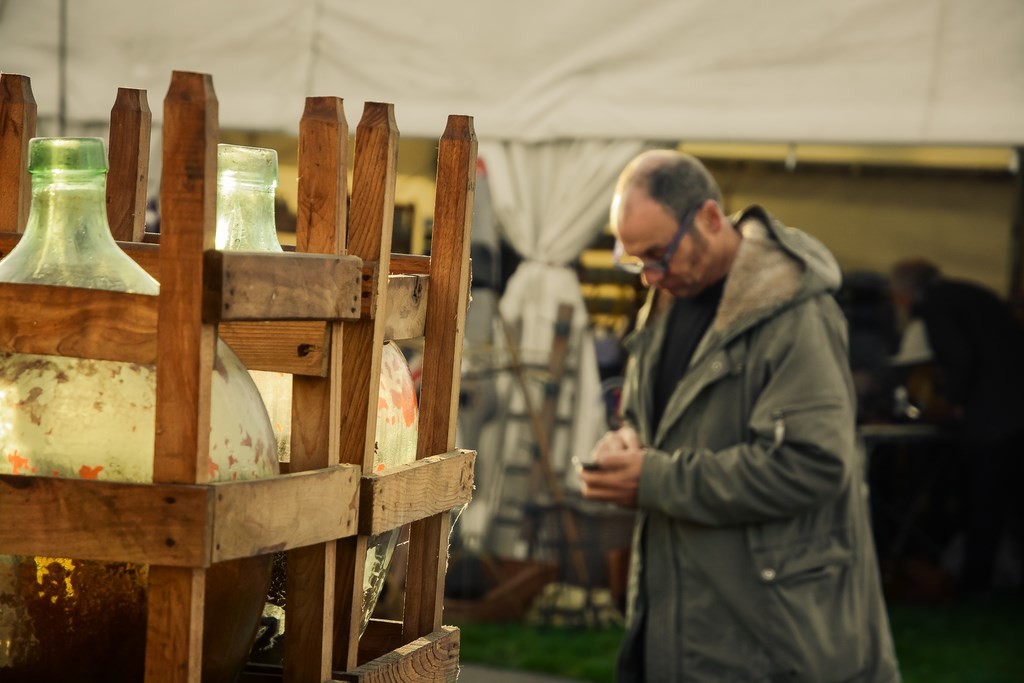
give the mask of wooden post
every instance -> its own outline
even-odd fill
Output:
[[[376,308],[371,319],[364,318],[344,325],[343,375],[346,397],[353,397],[340,416],[341,462],[360,465],[364,473],[372,471],[375,443],[378,397],[384,338],[383,315],[378,318],[376,311],[385,311],[389,269],[399,133],[394,117],[393,105],[367,102],[356,132],[352,198],[349,221],[348,253],[366,260],[378,261],[375,280],[366,294]],[[359,535],[339,541],[336,610],[339,617],[335,624],[335,667],[352,670],[357,664],[359,634],[367,537]]]
[[[214,246],[218,123],[218,106],[210,75],[174,71],[165,103],[164,114],[163,168],[161,189],[162,233],[160,252],[161,291],[158,307],[157,346],[158,350],[154,482],[187,484],[208,482],[208,472],[198,464],[208,459],[211,379],[216,343],[215,329],[202,321],[203,253]],[[200,683],[203,615],[206,578],[204,569],[151,566],[149,579],[146,683]]]
[[[115,240],[141,242],[144,234],[150,152],[150,141],[152,114],[148,104],[146,90],[118,88],[116,100],[111,110],[108,153],[109,167],[107,182],[107,209],[108,221]]]
[[[296,247],[301,252],[343,255],[345,251],[347,191],[348,129],[341,99],[333,97],[307,98],[300,125],[298,155],[299,178]],[[290,683],[319,683],[330,678],[333,648],[336,557],[337,540],[289,551],[286,589],[288,618],[284,665],[285,677]],[[330,360],[328,377],[294,376],[290,468],[292,472],[320,469],[339,463],[338,411],[331,408],[339,404],[342,375],[342,327],[340,323],[330,323],[328,327]]]
[[[461,376],[461,362],[470,279],[469,250],[474,194],[477,143],[471,116],[450,116],[439,144],[434,226],[431,247],[429,297],[427,303],[417,459],[454,449]],[[404,633],[404,639],[418,638],[441,628],[441,622],[450,520],[450,512],[445,512],[414,523],[411,530]]]
[[[0,217],[0,232],[23,232],[27,221],[31,196],[31,186],[28,171],[28,142],[35,135],[37,106],[33,96],[29,77],[11,73],[0,73],[0,129]]]

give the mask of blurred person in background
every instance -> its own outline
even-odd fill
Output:
[[[992,590],[997,558],[1004,533],[1015,529],[1021,538],[1021,507],[1013,492],[1024,470],[1024,330],[1008,303],[989,290],[974,283],[944,277],[937,265],[922,259],[906,259],[895,264],[889,276],[892,302],[903,320],[921,319],[940,376],[936,387],[960,423],[961,450],[967,475],[965,496],[966,506],[964,557],[958,581],[961,594],[983,594]],[[1020,582],[1019,561],[1015,571]]]
[[[726,218],[718,184],[696,158],[662,149],[638,156],[621,173],[610,211],[619,265],[639,273],[652,292],[626,347],[630,355],[623,393],[624,427],[605,435],[581,470],[584,496],[638,509],[630,569],[627,628],[617,667],[617,681],[682,682],[760,681],[882,683],[900,681],[868,518],[863,458],[855,443],[855,392],[848,362],[846,323],[833,295],[840,283],[840,269],[823,245],[804,233],[781,225],[759,206]]]

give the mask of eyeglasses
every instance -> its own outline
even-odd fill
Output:
[[[613,252],[613,262],[616,267],[626,272],[637,274],[648,272],[664,274],[668,272],[670,263],[683,237],[692,225],[693,220],[700,206],[696,206],[688,212],[667,245],[661,258],[657,260],[651,260],[626,254],[620,240],[616,240]]]

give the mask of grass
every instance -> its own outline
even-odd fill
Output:
[[[1024,596],[1018,594],[940,605],[894,604],[890,610],[893,635],[905,683],[1021,683],[1024,679]],[[541,628],[519,623],[505,624],[478,624],[462,623],[461,628],[461,660],[503,668],[532,671],[597,683],[612,683],[615,657],[622,634],[620,627],[597,630]]]

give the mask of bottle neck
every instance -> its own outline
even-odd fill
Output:
[[[17,245],[0,264],[0,281],[72,286],[151,294],[158,293],[158,284],[120,249],[111,235],[106,212],[106,178],[104,172],[57,171],[53,172],[33,172],[32,177],[32,198],[26,229]]]
[[[218,185],[216,247],[221,250],[240,251],[281,252],[282,248],[277,236],[275,216],[274,189],[263,186],[230,183]]]
[[[93,245],[113,242],[106,215],[105,178],[104,174],[82,173],[56,173],[52,174],[33,174],[32,179],[32,195],[29,220],[25,232],[25,238],[41,240],[57,249],[64,249],[70,252],[79,251]]]

